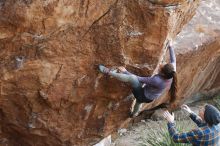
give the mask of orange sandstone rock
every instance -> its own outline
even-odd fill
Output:
[[[173,1],[164,1],[166,4],[178,2],[178,5],[160,5],[144,0],[129,0],[125,1],[113,0],[104,1],[96,0],[86,0],[74,1],[64,0],[60,1],[56,0],[51,1],[49,0],[41,1],[23,0],[17,1],[9,0],[0,1],[0,75],[0,114],[1,136],[4,142],[10,145],[22,145],[27,146],[35,145],[40,146],[45,145],[62,146],[71,145],[92,145],[118,128],[125,125],[128,121],[128,114],[131,102],[130,98],[127,97],[130,93],[128,86],[114,79],[110,78],[98,73],[96,65],[100,63],[113,67],[121,65],[125,66],[131,71],[140,75],[151,75],[162,59],[165,52],[165,45],[168,38],[173,38],[180,32],[182,28],[193,16],[198,5],[199,0],[194,0],[193,2]]]

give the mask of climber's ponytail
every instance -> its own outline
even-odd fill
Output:
[[[172,83],[169,91],[170,97],[170,102],[172,103],[176,100],[177,96],[177,73],[175,71],[173,72]]]
[[[172,77],[172,82],[171,86],[169,90],[170,98],[170,102],[173,103],[177,98],[177,74],[175,70],[174,69],[173,65],[170,63],[166,64],[165,64],[161,70],[161,75],[166,79],[171,79]]]

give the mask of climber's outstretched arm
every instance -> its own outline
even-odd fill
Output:
[[[172,46],[170,44],[168,47],[170,55],[170,63],[173,64],[174,70],[175,72],[176,70],[176,58],[174,50]]]

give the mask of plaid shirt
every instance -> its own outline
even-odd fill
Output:
[[[205,123],[202,121],[200,117],[193,113],[191,115],[190,113],[190,118],[197,124],[198,128],[185,133],[178,133],[178,132],[175,127],[175,123],[168,123],[168,130],[170,134],[171,137],[173,138],[174,142],[181,143],[190,143],[194,146],[220,146],[220,124],[216,125],[214,125],[211,127],[210,127]]]

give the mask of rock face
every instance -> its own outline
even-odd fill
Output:
[[[212,97],[220,93],[220,14],[220,2],[217,0],[212,1],[208,1],[202,0],[197,10],[196,14],[193,18],[184,28],[178,35],[174,42],[174,46],[177,56],[177,67],[179,87],[179,96],[173,108],[175,108],[184,101],[191,102],[198,100],[201,98],[207,98]],[[147,104],[145,108],[149,109],[169,100],[166,95],[161,98],[150,104]]]
[[[213,1],[202,1],[197,11],[197,13],[190,22],[183,30],[178,36],[176,42],[176,46],[178,54],[178,66],[180,86],[180,93],[183,97],[187,98],[191,97],[192,100],[197,100],[193,98],[199,98],[204,95],[208,97],[220,93],[220,14],[219,16],[220,10],[220,1],[215,0]]]
[[[176,0],[153,1],[141,0],[110,0],[106,1],[94,0],[82,0],[77,2],[65,0],[61,1],[55,0],[36,1],[28,0],[0,0],[0,54],[1,58],[0,67],[0,91],[1,95],[0,100],[1,145],[15,145],[30,146],[35,145],[39,146],[50,145],[57,146],[82,145],[92,145],[129,121],[128,114],[131,102],[129,97],[130,91],[127,85],[116,80],[102,75],[97,72],[97,64],[101,63],[112,67],[123,65],[129,70],[140,75],[150,75],[155,72],[165,53],[165,45],[168,38],[174,38],[181,30],[184,25],[192,18],[200,0],[188,1]],[[180,64],[180,68],[195,67],[211,59],[215,53],[209,55],[200,62],[198,58],[193,58],[198,62],[195,66],[191,66],[190,61],[186,64]],[[202,50],[200,54],[207,54],[206,48],[213,48],[215,52],[219,44],[217,39]],[[188,91],[186,95],[191,95],[196,89],[187,88],[190,83],[187,81],[181,89],[182,93]],[[180,81],[193,74],[185,73],[178,67],[180,74]],[[207,87],[219,86],[219,80],[215,80]],[[195,72],[193,78],[198,79],[199,68],[194,68]],[[178,56],[178,60],[185,61],[184,55]],[[217,66],[220,58],[216,59]],[[163,98],[159,101],[167,100],[167,98]],[[211,74],[207,76],[202,75],[208,78]],[[199,80],[195,83],[200,84]]]

